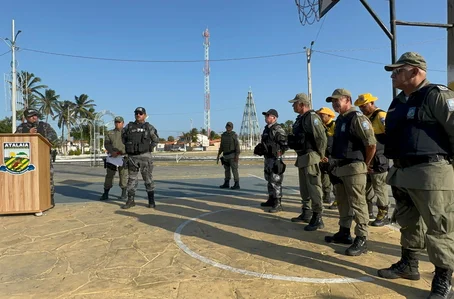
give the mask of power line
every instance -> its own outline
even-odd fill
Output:
[[[7,52],[0,54],[0,57],[5,55],[11,52],[11,50],[8,50]]]

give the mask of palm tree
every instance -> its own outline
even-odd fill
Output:
[[[22,96],[24,100],[24,108],[35,108],[37,103],[36,98],[42,98],[45,96],[39,91],[48,87],[46,85],[40,84],[42,78],[36,77],[33,73],[29,73],[25,71],[19,71],[17,78],[17,84],[20,89],[22,93]]]
[[[70,136],[70,125],[74,125],[75,123],[75,104],[70,101],[66,100],[61,102],[60,101],[56,107],[56,110],[57,114],[53,116],[53,120],[57,119],[57,123],[58,127],[62,129],[61,138],[63,141],[64,139],[64,133],[65,125],[67,128],[67,140],[69,140]]]
[[[74,117],[77,118],[84,118],[93,119],[94,115],[94,108],[96,105],[92,99],[89,99],[88,95],[82,93],[79,97],[75,96]]]
[[[39,105],[39,111],[41,115],[46,115],[46,122],[48,122],[49,116],[55,117],[54,116],[55,112],[57,112],[59,101],[58,100],[60,96],[56,94],[54,90],[50,89],[46,89],[44,93],[44,96],[38,99]]]
[[[293,131],[293,127],[294,121],[292,120],[288,120],[286,121],[282,125],[283,128],[287,134],[291,134]]]

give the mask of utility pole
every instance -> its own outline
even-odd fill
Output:
[[[390,16],[390,32],[392,37],[391,40],[391,63],[394,64],[397,60],[397,47],[396,26],[396,21],[395,4],[395,0],[389,0]],[[393,96],[393,100],[397,95],[397,89],[393,87],[392,90]]]
[[[454,90],[454,28],[452,27],[451,27],[447,29],[447,36],[448,34],[447,41],[447,54],[448,74],[448,87],[453,90]],[[454,23],[454,0],[447,0],[447,18],[448,24],[453,25]]]
[[[307,69],[308,87],[308,95],[310,103],[310,109],[312,109],[312,89],[311,70],[311,63],[312,47],[314,43],[314,41],[312,41],[310,47],[310,48],[303,47],[306,49],[307,61]]]

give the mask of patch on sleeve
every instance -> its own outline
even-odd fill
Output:
[[[383,117],[381,118],[380,119],[381,122],[384,126],[385,124],[385,118]]]
[[[356,111],[356,113],[358,116],[362,116],[364,114],[360,111]]]
[[[414,119],[415,117],[416,111],[416,107],[410,107],[407,113],[407,119]]]
[[[314,119],[314,124],[316,127],[319,123],[319,120],[317,119],[318,118]]]
[[[448,110],[450,111],[454,111],[454,98],[449,99],[447,100]]]
[[[362,124],[361,124],[364,130],[369,130],[370,128],[369,121],[363,121]]]
[[[445,86],[441,85],[437,85],[438,89],[442,91],[447,91],[450,89]]]

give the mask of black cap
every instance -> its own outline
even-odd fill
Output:
[[[27,119],[27,117],[36,116],[34,115],[39,116],[39,112],[37,110],[33,109],[27,109],[24,111],[24,115]]]
[[[141,113],[146,114],[146,109],[142,107],[137,107],[134,112],[136,113],[137,112],[143,112]]]
[[[228,126],[232,128],[233,128],[233,123],[231,122],[227,122],[226,124],[226,128]]]
[[[272,115],[276,117],[277,119],[278,117],[278,112],[274,109],[270,109],[266,112],[262,112],[262,115]]]

